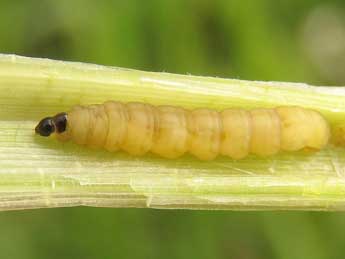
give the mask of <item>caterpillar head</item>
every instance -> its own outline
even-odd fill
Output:
[[[47,137],[54,133],[58,133],[58,134],[62,133],[66,131],[67,121],[67,114],[65,113],[60,113],[58,114],[57,114],[53,117],[47,117],[41,120],[38,124],[35,129],[36,134],[40,135],[41,136]]]

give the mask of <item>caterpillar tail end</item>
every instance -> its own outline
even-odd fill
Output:
[[[45,137],[49,137],[51,134],[56,133],[60,134],[66,131],[67,125],[67,113],[61,113],[57,114],[53,117],[47,117],[42,119],[35,128],[35,133],[41,136]]]

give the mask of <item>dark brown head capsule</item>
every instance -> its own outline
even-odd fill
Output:
[[[51,134],[55,132],[57,133],[61,133],[65,131],[67,126],[67,114],[65,113],[60,113],[52,117],[47,117],[41,120],[38,124],[35,129],[36,134],[47,137],[51,135]]]
[[[55,126],[53,122],[52,117],[47,117],[43,119],[38,123],[38,124],[35,129],[36,134],[47,137],[51,135],[51,134],[55,132]]]

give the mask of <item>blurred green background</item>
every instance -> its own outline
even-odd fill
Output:
[[[345,1],[293,0],[230,1],[226,0],[133,0],[121,1],[91,0],[27,1],[0,0],[0,52],[24,55],[95,63],[154,71],[165,71],[185,74],[206,75],[255,80],[295,81],[323,85],[345,85]],[[62,208],[0,213],[0,258],[180,258],[304,258],[345,258],[345,213],[286,212],[174,211],[138,209],[76,208]]]

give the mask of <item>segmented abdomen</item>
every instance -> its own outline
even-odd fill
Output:
[[[166,106],[156,106],[140,103],[122,103],[109,101],[101,105],[94,105],[85,107],[79,106],[74,107],[68,114],[67,131],[57,138],[64,140],[70,139],[79,144],[94,147],[103,147],[110,151],[124,150],[132,155],[144,155],[148,151],[167,158],[176,158],[186,153],[190,153],[202,160],[210,160],[220,155],[228,156],[235,159],[243,158],[251,153],[262,156],[274,155],[281,150],[288,151],[296,151],[306,148],[321,149],[328,143],[330,135],[329,125],[321,115],[315,111],[298,107],[281,107],[273,109],[256,109],[248,111],[240,109],[228,109],[221,112],[205,109],[186,110],[178,107]]]

